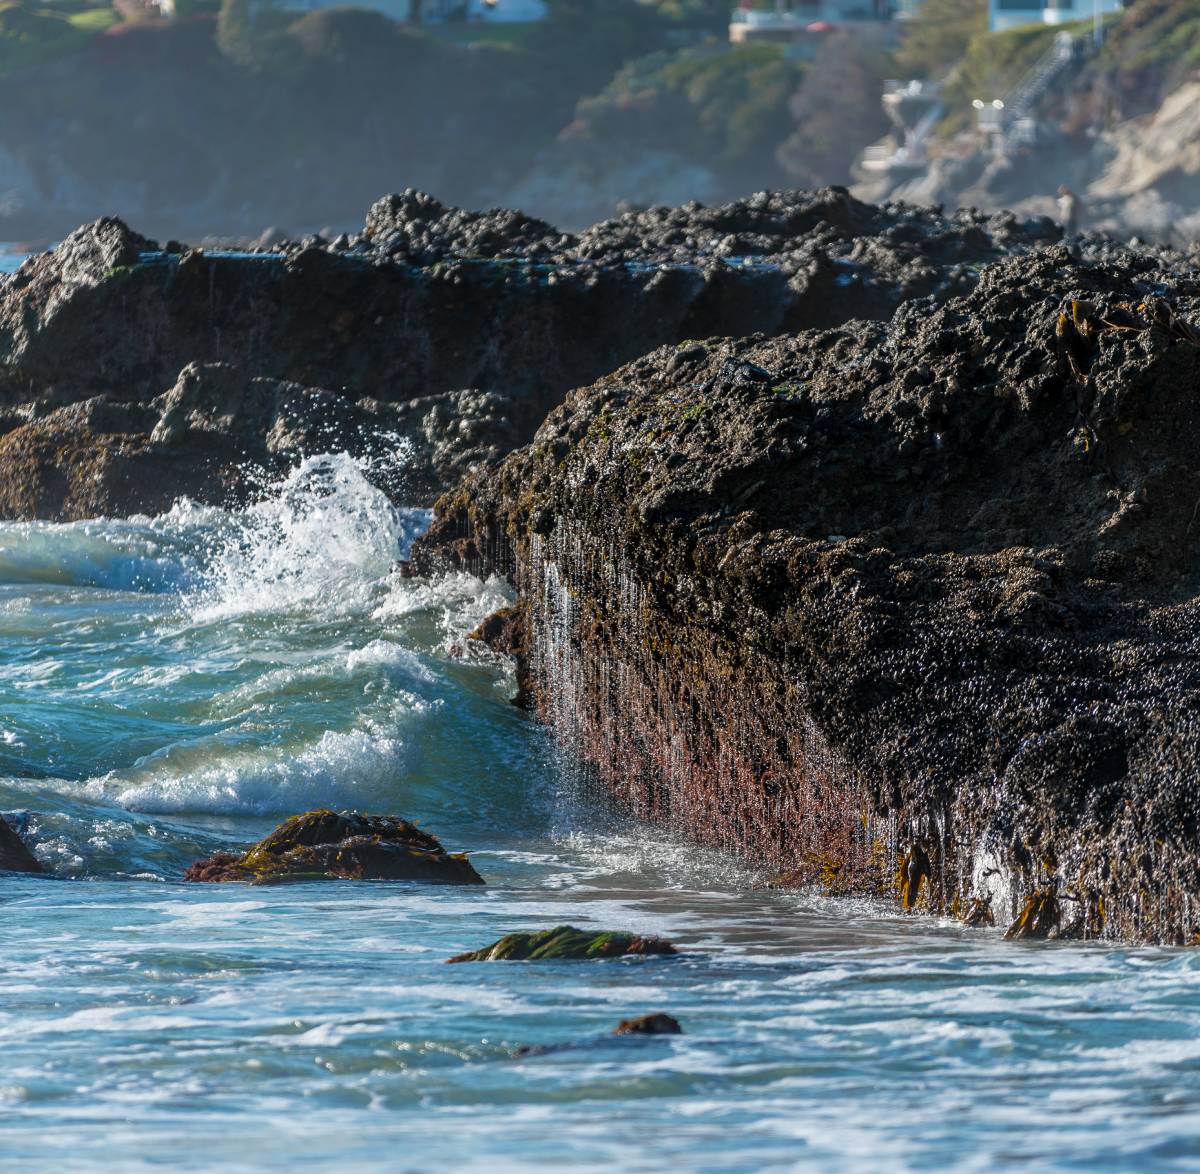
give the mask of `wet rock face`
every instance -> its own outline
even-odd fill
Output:
[[[519,707],[525,709],[530,707],[532,699],[532,684],[529,671],[529,633],[527,612],[523,607],[514,606],[503,608],[489,616],[474,630],[469,634],[468,639],[482,644],[498,655],[509,658],[515,663],[517,692],[513,702]]]
[[[907,302],[888,324],[862,322],[778,339],[717,340],[660,350],[567,398],[526,448],[442,498],[432,533],[413,552],[418,571],[457,565],[509,574],[519,586],[530,629],[529,665],[538,712],[632,811],[834,891],[894,892],[908,908],[957,911],[977,924],[1007,925],[1028,911],[1022,933],[1190,941],[1200,926],[1199,810],[1193,781],[1199,761],[1200,477],[1188,439],[1200,413],[1200,285],[1168,257],[1107,247],[1082,262],[1058,247],[988,266],[965,297]]]
[[[164,248],[110,218],[84,227],[0,283],[0,431],[13,431],[60,408],[93,401],[124,410],[128,426],[92,429],[76,439],[101,464],[100,449],[112,449],[112,463],[156,463],[152,445],[181,456],[185,479],[214,473],[204,501],[220,497],[236,449],[256,457],[358,438],[365,423],[413,448],[405,491],[408,500],[426,500],[484,462],[497,459],[527,439],[566,392],[664,343],[722,334],[777,333],[861,318],[887,319],[905,299],[969,291],[981,263],[1043,244],[1058,232],[1049,222],[934,213],[896,205],[876,209],[830,188],[822,192],[765,194],[719,208],[656,209],[608,221],[573,237],[515,212],[466,213],[411,190],[376,203],[361,235],[328,243],[314,238],[252,253],[204,252],[171,242]],[[78,491],[60,497],[50,483],[88,455],[29,433],[13,443],[40,455],[25,458],[23,484],[0,488],[10,516],[68,517],[84,505]],[[114,492],[103,499],[115,513],[145,507]],[[204,437],[204,466],[192,468],[189,437]],[[144,431],[138,414],[153,406],[159,417]],[[34,462],[52,470],[35,478]]]
[[[24,405],[0,419],[0,519],[68,521],[94,517],[163,512],[182,495],[207,504],[236,505],[254,496],[268,479],[287,471],[305,455],[344,451],[367,461],[373,479],[397,498],[425,500],[442,484],[510,451],[517,438],[496,397],[465,391],[393,405],[367,399],[352,401],[338,393],[275,379],[253,378],[231,364],[189,364],[169,390],[146,405],[94,398],[49,411],[45,404]]]
[[[436,839],[403,819],[318,810],[293,817],[241,856],[222,851],[189,867],[183,879],[195,882],[239,882],[262,883],[311,879],[408,880],[448,884],[484,884],[464,854],[448,854]]]
[[[529,933],[513,933],[482,949],[458,955],[448,960],[452,963],[492,961],[589,960],[629,956],[673,955],[677,950],[664,939],[643,937],[629,933],[585,931],[569,926],[561,926],[553,929]]]
[[[19,836],[4,819],[0,816],[0,871],[40,874],[45,871],[43,867],[26,846]]]

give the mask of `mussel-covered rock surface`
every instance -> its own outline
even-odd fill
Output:
[[[620,217],[573,236],[515,212],[466,213],[411,190],[378,201],[359,235],[284,243],[269,251],[205,250],[145,239],[116,219],[97,220],[0,282],[0,518],[69,519],[165,510],[181,493],[217,504],[254,494],[257,472],[275,473],[303,455],[335,448],[360,456],[407,449],[402,469],[383,486],[413,503],[426,501],[470,471],[524,443],[565,393],[664,343],[721,334],[778,333],[866,318],[887,319],[905,299],[967,292],[984,263],[1058,239],[1053,223],[862,204],[838,188],[823,191],[763,194],[724,207],[661,208]]]
[[[1091,240],[1073,251],[1055,245],[987,265],[965,293],[908,299],[888,321],[857,320],[777,337],[718,338],[663,347],[566,398],[529,444],[440,499],[433,531],[414,551],[417,571],[457,566],[504,573],[517,582],[528,625],[528,683],[537,711],[633,812],[747,857],[786,883],[818,883],[835,892],[893,893],[906,908],[955,913],[972,923],[1009,926],[1010,937],[1079,937],[1190,943],[1200,936],[1200,513],[1200,283],[1180,259]]]
[[[400,818],[314,810],[291,818],[241,855],[222,851],[192,865],[185,874],[186,881],[211,883],[234,882],[264,883],[314,879],[407,880],[447,884],[484,884],[464,854],[449,854],[435,837]]]

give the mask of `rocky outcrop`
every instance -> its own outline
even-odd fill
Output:
[[[393,405],[365,398],[355,401],[336,393],[280,380],[248,377],[243,369],[227,364],[191,364],[183,370],[170,390],[146,404],[115,402],[100,396],[49,411],[44,403],[21,406],[0,419],[0,518],[69,521],[94,517],[162,513],[182,496],[214,505],[236,504],[251,498],[273,477],[283,473],[305,455],[343,451],[362,459],[372,478],[398,498],[422,500],[480,464],[499,459],[516,444],[516,434],[495,396],[470,392],[450,393]]]
[[[4,818],[0,816],[0,871],[39,874],[45,872],[44,868]]]
[[[484,884],[464,854],[448,854],[436,838],[403,819],[319,810],[295,816],[281,824],[275,831],[241,855],[221,851],[191,866],[183,877],[186,881],[267,883],[313,879],[406,880],[448,884]]]
[[[635,813],[746,857],[760,867],[833,890],[893,893],[906,908],[956,912],[976,923],[1016,924],[1013,935],[1190,941],[1200,933],[1200,809],[1193,784],[1199,765],[1200,477],[1189,438],[1200,407],[1200,291],[1190,270],[1167,256],[1109,248],[1089,262],[1058,247],[990,266],[965,297],[908,302],[889,323],[851,322],[838,329],[665,348],[570,396],[526,447],[441,499],[432,533],[413,551],[417,571],[453,566],[507,574],[518,584],[530,627],[529,666],[537,710],[605,787]]]
[[[482,949],[464,953],[447,960],[452,963],[494,961],[593,960],[627,956],[674,955],[676,951],[672,944],[663,939],[610,931],[587,931],[568,926],[560,926],[555,928],[531,933],[513,933]]]
[[[462,475],[524,443],[566,391],[664,343],[721,334],[776,333],[839,323],[853,316],[886,319],[904,300],[969,291],[980,264],[1055,238],[1052,224],[861,204],[838,188],[819,192],[765,194],[718,208],[657,209],[608,221],[573,237],[514,212],[465,213],[412,191],[378,201],[360,235],[282,243],[264,252],[207,251],[146,239],[112,218],[86,226],[0,283],[0,419],[14,473],[0,473],[0,509],[6,517],[72,518],[94,509],[127,514],[183,493],[220,501],[239,487],[246,463],[287,464],[299,452],[336,447],[357,451],[404,445],[411,449],[402,490],[410,501],[428,500]]]

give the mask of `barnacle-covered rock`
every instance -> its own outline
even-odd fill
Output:
[[[400,818],[317,810],[292,817],[241,856],[222,851],[189,867],[184,880],[199,882],[249,882],[253,883],[332,878],[360,880],[407,880],[447,884],[484,884],[465,854],[448,854],[435,837]]]
[[[451,963],[516,960],[593,960],[635,955],[671,955],[677,952],[672,944],[664,939],[640,936],[625,932],[581,930],[571,926],[561,926],[537,932],[511,934],[480,950],[463,953],[447,960]]]
[[[1055,246],[986,266],[962,297],[910,299],[886,322],[857,321],[782,337],[713,338],[658,350],[571,394],[527,446],[444,495],[411,558],[417,573],[452,567],[510,576],[526,618],[532,704],[567,749],[631,812],[741,855],[770,875],[810,879],[833,891],[893,894],[906,908],[950,914],[983,900],[997,925],[1020,921],[1019,935],[1191,942],[1200,928],[1200,475],[1193,438],[1200,427],[1200,284],[1182,256],[1090,240],[1079,255]]]

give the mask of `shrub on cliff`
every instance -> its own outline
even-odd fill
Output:
[[[118,19],[109,11],[58,12],[16,0],[11,3],[0,4],[0,72],[31,66],[78,51],[96,34]]]
[[[774,154],[793,127],[787,103],[803,77],[803,65],[787,57],[780,46],[729,46],[710,41],[702,45],[650,54],[627,63],[601,92],[580,102],[575,117],[511,199],[536,204],[545,214],[567,224],[581,224],[610,215],[619,199],[647,203],[678,203],[693,197],[713,202],[753,188],[785,186],[787,178]]]
[[[938,78],[960,62],[972,40],[987,33],[987,0],[925,0],[914,17],[906,26],[904,39],[896,55],[896,67],[903,75],[920,78]]]
[[[791,181],[799,186],[818,186],[849,182],[852,165],[863,148],[886,133],[889,126],[878,99],[889,64],[885,54],[856,35],[844,34],[828,39],[801,82],[789,105],[794,128],[778,148],[778,159]]]

